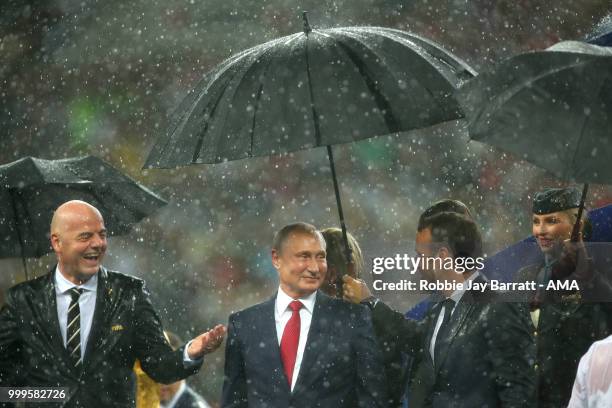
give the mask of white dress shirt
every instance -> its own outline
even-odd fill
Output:
[[[292,315],[292,311],[289,307],[290,303],[295,300],[299,300],[303,305],[299,312],[300,314],[300,335],[298,345],[297,354],[292,379],[291,389],[293,392],[298,376],[302,361],[308,335],[312,319],[313,312],[316,299],[316,291],[305,297],[297,299],[293,299],[288,295],[279,287],[275,305],[275,318],[277,338],[280,345],[284,329]]]
[[[59,269],[59,265],[54,273],[57,310],[60,328],[64,346],[66,347],[68,309],[71,301],[71,297],[69,292],[71,288],[76,287],[84,290],[79,298],[80,320],[80,326],[81,358],[84,358],[86,347],[92,324],[97,294],[97,288],[98,278],[97,273],[82,285],[76,285],[66,279]]]
[[[438,332],[443,322],[445,311],[445,306],[442,306],[439,312],[435,327],[430,343],[429,351],[433,362],[434,360],[435,344]],[[463,296],[467,289],[466,287],[468,281],[473,281],[480,274],[477,270],[467,279],[463,283],[461,290],[457,290],[452,293],[450,297],[455,303],[455,304],[451,313],[451,317],[459,302]]]
[[[607,408],[612,407],[612,335],[602,340],[594,342],[587,352],[581,359],[578,368],[568,408]]]

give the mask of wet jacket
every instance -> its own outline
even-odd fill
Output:
[[[67,387],[66,399],[58,406],[73,407],[133,407],[135,403],[135,379],[133,368],[136,359],[140,360],[143,370],[157,382],[170,383],[186,377],[198,371],[202,363],[187,367],[183,363],[183,348],[173,352],[164,337],[160,320],[149,299],[149,295],[142,280],[102,268],[98,273],[97,296],[93,320],[81,369],[73,367],[61,336],[58,320],[53,268],[49,274],[17,285],[9,290],[6,303],[0,312],[0,386]]]
[[[612,333],[612,302],[587,302],[582,298],[605,299],[605,295],[600,294],[596,295],[583,294],[579,291],[569,292],[565,291],[551,292],[548,297],[540,306],[537,328],[530,318],[528,326],[536,344],[536,359],[534,363],[537,386],[537,408],[551,408],[566,407],[569,401],[580,358],[585,354],[594,341],[603,339]],[[535,281],[544,264],[533,264],[518,270],[515,282]],[[594,282],[595,289],[608,292],[607,283],[603,282]]]
[[[394,311],[382,302],[378,302],[372,312],[374,327],[386,362],[396,361],[400,352],[415,357],[410,374],[409,407],[466,408],[528,407],[534,405],[535,387],[532,363],[535,355],[535,346],[525,324],[529,318],[527,309],[522,304],[500,302],[492,292],[467,291],[455,307],[446,338],[437,338],[436,343],[443,342],[439,360],[434,364],[429,350],[431,339],[441,306],[437,304],[432,307],[422,321],[409,320],[401,313]],[[483,278],[477,278],[477,282],[482,282]]]

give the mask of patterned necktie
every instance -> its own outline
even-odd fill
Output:
[[[67,338],[66,347],[75,367],[77,367],[82,363],[81,354],[80,327],[80,314],[79,299],[84,290],[74,287],[69,290],[71,300],[68,311],[67,326]]]
[[[301,326],[301,321],[299,311],[304,305],[299,301],[292,301],[289,305],[292,311],[292,315],[285,327],[280,346],[281,358],[290,389],[291,388],[293,373],[296,360],[298,346]]]
[[[448,329],[450,325],[451,314],[455,305],[455,301],[449,298],[440,303],[444,306],[444,313],[442,323],[439,328],[435,341],[434,348],[434,362],[437,362],[441,347],[447,341],[448,333]]]

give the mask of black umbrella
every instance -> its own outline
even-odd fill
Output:
[[[102,160],[92,156],[56,160],[46,160],[28,157],[0,166],[0,254],[1,258],[21,257],[26,275],[28,280],[25,257],[39,257],[52,251],[48,236],[50,223],[54,210],[65,201],[76,199],[84,200],[98,208],[104,216],[106,227],[110,235],[120,235],[128,232],[131,226],[166,204],[164,200],[132,179],[118,171]]]
[[[612,53],[612,49],[575,41],[566,41],[558,44],[544,51],[526,53],[509,59],[465,84],[458,92],[467,119],[471,138],[500,148],[553,173],[558,177],[569,181],[585,183],[579,212],[581,216],[589,183],[612,184]],[[577,238],[578,222],[574,229],[573,239]]]
[[[311,29],[304,14],[304,31],[251,48],[229,58],[204,77],[179,106],[166,133],[157,141],[145,163],[144,168],[167,168],[198,163],[211,163],[294,151],[311,147],[326,146],[331,169],[341,226],[349,255],[345,226],[331,145],[425,127],[462,117],[454,91],[461,82],[474,76],[474,70],[438,45],[424,38],[399,30],[376,27],[353,27],[326,29]]]

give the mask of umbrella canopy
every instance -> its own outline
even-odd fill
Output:
[[[463,117],[453,93],[457,86],[474,75],[474,71],[459,59],[431,41],[403,31],[378,27],[354,27],[313,30],[307,24],[304,32],[277,39],[244,51],[228,59],[207,75],[186,97],[176,111],[166,134],[157,141],[145,163],[145,167],[168,168],[195,163],[212,163],[299,150],[311,147],[344,143],[380,135],[420,128]]]
[[[178,108],[166,133],[155,144],[143,167],[167,168],[197,163],[211,163],[293,151],[326,145],[347,260],[352,258],[348,241],[331,145],[425,127],[463,117],[453,93],[462,82],[474,76],[474,71],[463,62],[433,42],[403,31],[378,27],[350,27],[319,30],[311,28],[304,12],[304,31],[248,49],[226,60],[210,73],[191,91]],[[336,284],[341,289],[341,276]]]
[[[110,235],[120,235],[128,232],[131,226],[167,203],[157,195],[120,172],[102,160],[92,156],[56,160],[46,160],[30,157],[26,157],[11,163],[0,166],[0,258],[19,257],[39,257],[51,252],[50,242],[48,236],[50,223],[54,210],[60,205],[68,200],[79,199],[90,203],[100,210],[105,220],[105,225]]]
[[[469,132],[472,139],[487,143],[514,154],[551,172],[560,178],[576,182],[612,184],[612,132],[612,49],[579,42],[569,41],[560,43],[544,51],[527,53],[508,59],[489,72],[484,73],[464,85],[458,93],[469,124]]]

